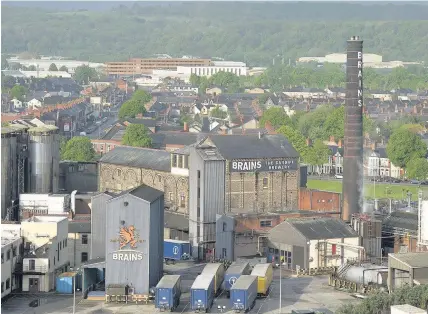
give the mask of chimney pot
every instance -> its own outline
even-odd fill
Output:
[[[189,131],[187,122],[184,122],[183,129],[186,133],[187,132]]]
[[[371,143],[371,148],[372,150],[376,150],[376,143]]]

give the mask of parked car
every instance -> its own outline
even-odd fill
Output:
[[[343,175],[339,174],[337,174],[333,177],[336,179],[343,179]]]

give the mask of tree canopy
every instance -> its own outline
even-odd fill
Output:
[[[299,131],[290,126],[286,125],[283,125],[276,131],[280,134],[284,135],[287,139],[297,151],[300,155],[301,159],[301,161],[306,162],[308,161],[310,148],[307,144],[306,140],[299,132]]]
[[[307,163],[314,166],[318,166],[318,170],[320,173],[320,167],[324,164],[328,162],[328,159],[331,152],[327,145],[326,145],[319,139],[318,138],[310,149],[309,149],[306,160]]]
[[[248,3],[204,3],[193,4],[180,2],[166,6],[162,5],[141,3],[110,7],[104,10],[81,11],[58,5],[56,10],[49,7],[34,9],[29,5],[16,7],[11,4],[3,5],[4,15],[2,22],[2,48],[4,52],[28,51],[46,54],[57,53],[68,57],[103,62],[128,59],[130,55],[134,57],[149,57],[161,51],[176,56],[188,55],[205,56],[216,56],[229,60],[243,60],[252,65],[264,66],[272,63],[274,57],[277,64],[305,56],[323,56],[330,53],[343,52],[348,35],[358,33],[364,40],[365,50],[372,53],[382,53],[385,60],[428,61],[428,52],[424,43],[428,42],[428,27],[425,20],[426,7],[421,4],[372,4],[368,6],[358,3]],[[143,30],[137,37],[136,29]],[[80,36],[84,29],[86,36]]]
[[[5,57],[2,56],[1,61],[1,70],[4,70],[8,68],[8,63]]]
[[[125,133],[122,139],[122,144],[124,145],[138,147],[151,147],[152,143],[152,139],[148,136],[149,132],[148,128],[146,127],[142,124],[131,124],[127,126]]]
[[[227,112],[221,110],[219,106],[215,106],[210,112],[210,116],[215,118],[224,119],[228,116]]]
[[[52,71],[58,71],[58,69],[55,63],[52,63],[49,67],[49,69],[47,70]]]
[[[28,91],[27,88],[21,85],[14,85],[10,91],[10,93],[12,98],[15,98],[21,101],[25,100],[25,97]]]
[[[129,100],[122,104],[121,108],[119,110],[119,118],[123,119],[124,118],[135,118],[137,115],[142,114],[142,115],[146,113],[145,103],[146,105],[152,98],[150,94],[145,91],[141,90],[137,90]]]
[[[428,160],[425,158],[413,158],[415,159],[411,159],[407,165],[406,174],[407,177],[411,179],[415,179],[421,181],[425,181],[428,177]]]
[[[95,157],[95,152],[91,142],[89,138],[82,136],[78,136],[72,138],[64,145],[63,141],[62,144],[61,159],[63,160],[78,161],[85,162],[89,161],[93,161]]]
[[[60,71],[68,72],[68,68],[67,67],[63,65],[63,66],[60,67],[59,70]]]
[[[280,128],[282,126],[291,124],[291,120],[282,107],[271,107],[263,112],[263,114],[259,121],[260,127],[265,127],[266,122],[270,122],[273,128],[276,129]]]
[[[389,158],[394,165],[402,168],[406,168],[410,161],[415,158],[425,158],[427,154],[427,146],[418,135],[406,129],[398,129],[392,133],[387,144],[386,151]]]
[[[96,70],[86,65],[83,65],[75,68],[74,79],[80,84],[87,85],[91,81],[98,78],[99,76]]]

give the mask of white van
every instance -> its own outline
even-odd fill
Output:
[[[343,179],[343,175],[339,174],[337,174],[333,177],[335,177],[335,179]]]
[[[86,132],[80,132],[80,136],[86,136],[87,135]]]

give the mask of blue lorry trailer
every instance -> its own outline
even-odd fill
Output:
[[[173,261],[174,262],[180,260],[185,260],[189,259],[190,255],[190,242],[170,239],[164,239],[164,256],[165,262]]]
[[[211,307],[212,307],[214,299],[214,275],[210,274],[202,274],[197,276],[191,288],[191,294],[190,299],[191,305],[191,309],[198,313],[201,312],[208,312]]]
[[[248,262],[233,262],[226,271],[223,284],[224,288],[224,292],[225,290],[227,294],[227,297],[230,297],[230,290],[233,285],[236,281],[241,275],[249,275],[251,272],[251,268]]]
[[[202,272],[202,274],[207,274],[214,275],[214,293],[215,295],[219,295],[221,291],[223,280],[224,280],[225,270],[224,264],[220,263],[208,263],[204,268]]]
[[[181,290],[181,280],[179,275],[164,275],[157,285],[155,289],[155,306],[161,311],[168,310],[172,312],[177,308],[180,302]]]
[[[258,277],[249,275],[241,275],[236,281],[230,290],[230,296],[231,306],[233,310],[237,313],[246,312],[252,309],[255,305],[256,300],[257,296],[258,282]]]

